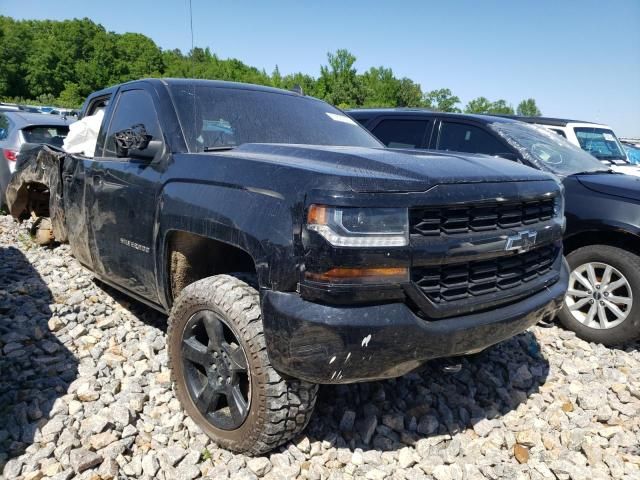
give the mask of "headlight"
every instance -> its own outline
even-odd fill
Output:
[[[559,218],[564,217],[564,197],[561,193],[560,195],[556,196],[554,202],[554,217]]]
[[[409,245],[408,209],[399,208],[365,208],[343,207],[330,207],[318,205],[311,205],[308,212],[307,221],[307,228],[318,233],[332,245],[338,247],[397,247]]]

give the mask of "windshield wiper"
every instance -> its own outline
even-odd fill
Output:
[[[203,151],[205,152],[209,152],[226,151],[231,150],[235,148],[235,146],[231,145],[221,145],[219,146],[212,146],[204,147]]]
[[[571,174],[575,175],[588,175],[604,173],[616,173],[611,169],[607,169],[605,170],[592,170],[577,172]]]

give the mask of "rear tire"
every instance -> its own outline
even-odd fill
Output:
[[[560,321],[564,327],[575,332],[579,337],[585,340],[610,346],[623,344],[640,338],[640,257],[628,251],[615,247],[604,245],[591,245],[575,250],[566,256],[571,272],[568,291],[559,314]]]
[[[218,275],[194,282],[183,289],[172,308],[168,328],[168,348],[171,371],[177,397],[186,412],[202,430],[217,444],[229,450],[254,455],[265,453],[290,440],[305,428],[311,416],[317,396],[317,385],[299,380],[283,378],[270,364],[265,344],[258,291],[247,283],[231,275]]]

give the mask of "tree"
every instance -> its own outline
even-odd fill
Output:
[[[318,91],[322,97],[328,102],[343,108],[358,106],[363,105],[364,95],[364,89],[361,81],[354,66],[356,59],[347,49],[340,49],[333,53],[327,53],[328,66],[321,66],[320,76],[318,80]]]
[[[481,96],[468,102],[465,108],[464,112],[471,114],[484,114],[488,113],[492,105],[492,103],[485,97]]]
[[[423,93],[420,85],[408,78],[404,77],[399,80],[398,98],[397,99],[396,106],[401,107],[417,107],[422,106]]]
[[[517,114],[521,116],[541,116],[542,114],[537,106],[535,101],[532,97],[524,100],[520,102],[517,108]]]
[[[66,82],[64,90],[60,94],[58,98],[56,103],[62,107],[73,108],[81,104],[84,100],[84,96],[80,94],[79,88],[77,84],[72,82]]]
[[[457,106],[460,102],[459,97],[452,95],[451,89],[445,88],[434,90],[427,93],[424,97],[424,106],[430,109],[443,112],[460,112],[460,110]]]
[[[293,89],[296,85],[302,88],[303,93],[306,95],[319,97],[320,96],[317,92],[317,81],[312,76],[300,73],[296,73],[294,74],[290,74],[283,77],[280,87],[289,90]]]
[[[501,99],[494,102],[491,107],[489,113],[492,114],[497,114],[512,115],[515,113],[513,107],[504,100]]]
[[[481,96],[468,102],[465,108],[465,113],[480,114],[514,114],[513,108],[505,100],[501,99],[494,102],[489,101],[486,97]]]
[[[278,65],[276,65],[274,71],[272,72],[271,79],[271,83],[274,87],[281,88],[282,82],[282,75],[281,75],[279,70]]]
[[[364,106],[391,107],[427,107],[438,111],[459,112],[460,99],[445,87],[423,93],[421,86],[410,79],[396,77],[392,69],[384,66],[374,67],[360,74],[355,67],[356,57],[345,48],[327,54],[327,64],[321,66],[319,77],[299,72],[282,75],[277,65],[270,75],[235,58],[221,59],[207,47],[195,47],[185,54],[178,49],[163,50],[150,38],[138,33],[116,34],[87,18],[61,21],[41,20],[18,20],[0,15],[0,98],[18,100],[27,103],[37,100],[61,106],[78,107],[89,93],[117,83],[139,78],[164,76],[215,79],[270,85],[286,89],[299,85],[305,94],[317,97],[343,108]],[[513,113],[513,108],[504,99],[492,103],[483,96],[466,104],[465,111],[473,113]],[[528,115],[540,115],[533,99],[526,99],[518,105],[518,113]]]
[[[364,106],[377,107],[397,107],[400,85],[399,81],[394,76],[391,68],[380,67],[372,67],[362,75],[362,83],[364,90],[365,97],[364,102]]]

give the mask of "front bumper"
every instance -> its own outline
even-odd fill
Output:
[[[554,284],[518,302],[483,312],[431,321],[418,317],[403,302],[364,306],[330,306],[306,301],[296,293],[268,291],[263,294],[262,309],[267,349],[272,365],[282,373],[311,382],[325,384],[376,380],[401,376],[415,369],[430,359],[462,355],[477,352],[520,333],[540,320],[553,317],[561,306],[568,282],[568,268],[563,260],[559,281]]]

